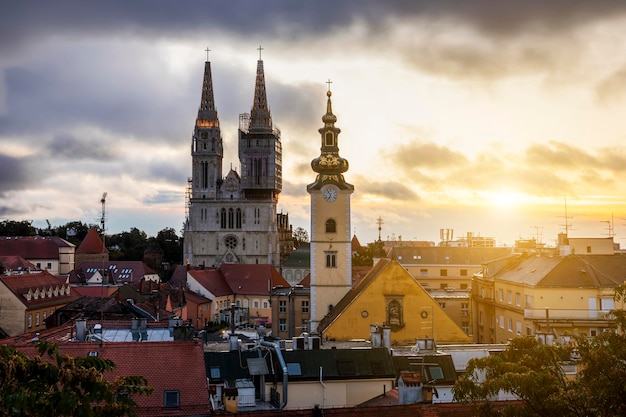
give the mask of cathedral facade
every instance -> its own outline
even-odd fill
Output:
[[[239,115],[238,150],[240,170],[231,169],[223,176],[223,142],[214,97],[210,61],[205,62],[201,99],[191,142],[192,174],[188,181],[183,250],[185,263],[196,266],[219,267],[222,263],[269,264],[279,269],[281,260],[281,254],[289,244],[282,241],[281,236],[291,239],[291,234],[282,229],[289,229],[287,214],[277,213],[278,198],[282,188],[282,148],[280,132],[273,124],[267,100],[263,61],[258,57],[253,104],[250,113]]]

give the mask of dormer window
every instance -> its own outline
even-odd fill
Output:
[[[33,299],[37,300],[39,297],[39,291],[37,290],[36,289],[33,293]]]

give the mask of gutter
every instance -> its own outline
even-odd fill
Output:
[[[263,346],[270,347],[274,349],[276,353],[280,363],[283,373],[283,398],[279,408],[282,409],[287,405],[288,397],[288,391],[287,387],[288,383],[288,370],[279,346],[275,343],[265,341],[265,340],[261,339],[259,343]]]

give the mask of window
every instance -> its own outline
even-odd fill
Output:
[[[47,267],[45,268],[50,269],[52,268],[52,264],[53,263],[49,262],[47,263]]]
[[[326,257],[326,267],[329,268],[336,268],[336,256],[337,252],[327,252],[325,253]]]
[[[467,317],[469,314],[469,303],[461,303],[461,315],[465,317]]]
[[[513,330],[513,322],[512,318],[508,318],[507,323],[507,328],[509,332],[512,332]]]
[[[468,274],[468,273],[467,269],[461,269],[460,272],[460,276],[467,276]]]
[[[267,300],[263,300],[262,305],[263,305],[263,309],[265,309],[269,308],[269,305]]]
[[[525,297],[525,307],[532,307],[533,296],[527,295]]]
[[[517,335],[521,335],[522,333],[522,323],[518,321],[516,323],[516,331]]]
[[[478,324],[482,326],[484,324],[484,320],[483,311],[480,311],[479,313],[479,317]]]
[[[499,327],[503,329],[504,329],[504,317],[505,316],[501,315],[499,317]]]
[[[440,283],[440,289],[444,289],[445,290],[448,286],[448,284],[446,283]]]
[[[253,302],[253,308],[257,309],[258,307],[259,309],[259,300],[255,299]]]
[[[442,310],[443,308],[445,311],[446,306],[446,303],[444,302],[440,302],[438,303]]]
[[[287,330],[287,320],[283,318],[279,319],[279,331],[282,332],[286,332]]]
[[[442,368],[439,366],[430,366],[426,369],[428,369],[429,379],[432,380],[443,380],[444,376]]]
[[[507,290],[507,302],[508,304],[512,304],[512,292],[509,290]]]
[[[35,318],[35,326],[39,326],[40,324],[40,314],[38,313],[36,313]]]
[[[499,301],[504,301],[503,289],[499,289],[498,291],[499,297]]]
[[[464,283],[463,283],[461,284],[460,285],[460,289],[464,290],[468,289],[468,284]]]
[[[461,324],[462,330],[465,332],[463,333],[469,334],[469,321],[462,321]]]
[[[287,367],[288,375],[293,376],[302,376],[301,365],[300,363],[295,362],[293,363],[287,363]]]
[[[325,228],[326,233],[336,233],[336,224],[335,220],[331,219],[329,219],[326,221]]]
[[[592,251],[592,247],[591,246],[587,246],[586,248],[586,252],[589,253],[593,252]]]
[[[179,400],[180,402],[180,394],[178,390],[165,390],[164,393],[164,407],[167,408],[178,408],[180,405]]]
[[[232,249],[234,249],[237,245],[237,239],[235,236],[231,235],[230,235],[225,238],[224,242],[227,248]]]
[[[516,306],[521,306],[521,294],[518,292],[516,292],[515,295],[515,300]]]
[[[279,313],[286,313],[287,311],[287,304],[286,300],[280,300],[279,303]]]
[[[447,276],[448,274],[448,273],[447,269],[440,269],[440,276]]]
[[[28,327],[31,328],[32,326],[32,314],[28,314]]]
[[[302,309],[302,313],[309,313],[309,301],[307,300],[303,300],[301,304]]]
[[[326,132],[325,137],[325,146],[334,146],[333,133],[331,132]]]
[[[420,271],[420,276],[428,276],[428,269],[424,268],[421,268]]]

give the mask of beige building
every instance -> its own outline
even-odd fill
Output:
[[[511,248],[499,247],[432,246],[428,247],[397,246],[391,248],[388,257],[399,262],[414,279],[418,281],[421,285],[439,305],[444,312],[467,334],[471,335],[473,331],[472,322],[472,303],[471,298],[472,276],[482,271],[482,265],[486,262],[508,256],[511,252]]]
[[[625,282],[626,258],[623,254],[592,255],[584,256],[574,255],[562,256],[527,254],[521,255],[486,263],[481,273],[475,276],[472,293],[474,308],[475,341],[482,343],[502,343],[516,336],[538,336],[550,341],[574,334],[593,336],[614,326],[610,311],[616,308],[623,309],[623,305],[615,305],[613,298],[615,288]]]
[[[50,236],[42,237],[38,236],[10,237],[0,236],[0,256],[18,256],[34,264],[39,269],[46,270],[53,275],[65,275],[74,269],[75,261],[75,245],[57,236]]]
[[[70,285],[46,271],[36,273],[15,275],[0,275],[0,328],[7,336],[13,336],[28,332],[40,331],[46,328],[45,321],[58,309],[77,299],[78,295]]]

